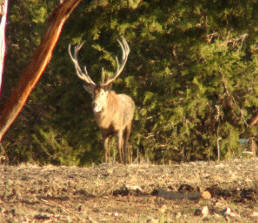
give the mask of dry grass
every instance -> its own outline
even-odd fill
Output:
[[[258,159],[244,159],[219,162],[197,162],[168,165],[139,165],[103,164],[86,168],[46,166],[42,167],[30,164],[17,166],[0,166],[0,222],[201,222],[205,221],[212,222],[223,222],[227,221],[238,222],[258,222],[257,194],[258,184]],[[211,198],[205,199],[200,196],[203,191],[209,191]],[[198,198],[190,199],[191,192]]]

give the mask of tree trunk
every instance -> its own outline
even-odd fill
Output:
[[[31,92],[37,83],[42,74],[50,60],[55,46],[57,42],[64,24],[72,12],[78,5],[82,0],[63,0],[65,1],[60,1],[60,3],[54,10],[48,19],[48,23],[40,44],[36,50],[30,62],[25,71],[21,76],[17,85],[13,90],[10,97],[1,109],[0,114],[0,143],[3,137],[6,132],[18,115],[22,108],[26,102]]]
[[[1,94],[2,80],[4,68],[4,64],[5,50],[5,32],[6,22],[7,12],[8,4],[8,0],[1,0],[0,3],[0,14],[1,18],[0,25],[0,96]]]

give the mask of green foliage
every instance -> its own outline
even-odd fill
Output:
[[[14,163],[33,160],[42,164],[49,163],[65,165],[82,165],[102,161],[104,152],[101,143],[101,136],[92,114],[90,96],[82,89],[82,82],[75,76],[73,66],[67,53],[68,43],[77,43],[85,39],[86,43],[80,54],[80,62],[87,65],[87,70],[95,82],[100,80],[101,66],[111,73],[115,68],[114,55],[120,55],[120,50],[116,39],[124,35],[132,49],[122,77],[112,86],[116,91],[126,93],[133,97],[137,106],[132,134],[130,141],[135,155],[139,150],[147,160],[160,163],[169,161],[217,159],[217,146],[221,148],[221,157],[226,159],[241,154],[239,142],[239,138],[257,137],[257,127],[249,128],[247,121],[257,112],[258,102],[258,86],[257,25],[257,3],[253,1],[224,1],[220,0],[208,1],[133,0],[125,1],[102,1],[102,6],[90,5],[88,1],[83,1],[75,11],[65,26],[51,62],[38,86],[32,94],[23,112],[8,133],[4,143],[10,159]],[[59,1],[25,0],[10,4],[8,31],[8,48],[5,72],[5,91],[11,88],[39,42],[48,15]]]
[[[56,164],[58,165],[62,164],[63,165],[79,165],[79,161],[77,157],[79,152],[79,150],[74,150],[68,143],[63,136],[57,133],[53,129],[49,129],[46,131],[42,130],[44,129],[39,129],[36,134],[33,135],[33,142],[35,142],[35,145],[32,145],[32,151],[35,147],[37,149],[36,150],[41,152],[41,154],[35,154],[35,158],[34,159],[38,160],[41,164],[50,163]]]

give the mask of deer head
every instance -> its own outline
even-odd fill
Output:
[[[121,40],[117,40],[121,48],[122,52],[122,58],[120,62],[116,56],[115,60],[116,58],[116,70],[114,76],[111,78],[106,79],[105,71],[103,67],[102,70],[102,78],[101,84],[97,84],[92,80],[87,71],[86,66],[84,66],[84,71],[82,71],[78,61],[78,53],[85,43],[83,42],[75,46],[72,54],[71,49],[71,44],[69,44],[68,51],[70,57],[74,65],[76,72],[77,76],[82,80],[84,81],[84,89],[92,96],[93,102],[93,111],[96,113],[101,112],[106,106],[109,89],[113,82],[119,77],[123,70],[127,61],[129,53],[130,53],[130,49],[127,42],[123,36]]]

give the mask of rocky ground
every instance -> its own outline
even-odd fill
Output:
[[[31,164],[15,166],[0,165],[0,222],[102,222],[234,222],[258,222],[258,207],[257,203],[258,187],[258,159],[252,158],[218,162],[196,162],[166,165],[139,164],[135,165],[107,164],[81,168],[77,167],[36,166]]]

